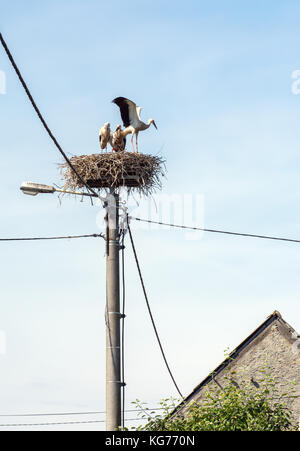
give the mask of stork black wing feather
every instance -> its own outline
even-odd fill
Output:
[[[113,101],[120,109],[121,116],[123,123],[124,127],[127,127],[132,124],[130,124],[129,110],[129,106],[127,102],[127,99],[123,97],[118,97],[113,100]]]

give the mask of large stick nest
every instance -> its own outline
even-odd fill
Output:
[[[165,174],[165,162],[161,157],[131,152],[114,152],[89,155],[75,156],[70,159],[72,165],[83,179],[91,188],[98,189],[114,189],[122,187],[126,187],[129,192],[134,190],[143,195],[149,195],[161,188],[161,179]],[[74,172],[67,163],[60,165],[62,175],[65,182],[64,189],[72,190],[85,188],[83,184],[78,178]]]

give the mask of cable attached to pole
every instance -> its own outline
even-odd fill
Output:
[[[300,240],[281,237],[254,234],[244,233],[240,233],[236,232],[204,228],[173,224],[171,223],[165,223],[157,221],[148,220],[135,217],[129,217],[136,221],[159,225],[164,226],[178,228],[188,230],[200,231],[214,233],[230,235],[237,236],[255,238],[271,240],[290,242],[296,243],[300,243]]]
[[[19,238],[0,238],[0,242],[13,242],[28,241],[32,241],[53,240],[65,240],[70,239],[91,238],[100,238],[98,237],[104,238],[104,234],[90,234],[88,235],[81,235],[65,236],[45,237],[39,237]]]
[[[184,398],[176,382],[169,365],[159,336],[152,313],[149,302],[144,282],[142,275],[140,266],[132,234],[129,222],[127,222],[127,226],[129,233],[131,243],[135,259],[139,275],[140,280],[142,287],[148,310],[154,330],[162,355],[164,361],[167,369],[176,389],[182,399],[184,399]]]

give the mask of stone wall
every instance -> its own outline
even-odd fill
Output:
[[[295,343],[295,338],[293,329],[280,318],[279,318],[270,325],[247,346],[226,367],[207,384],[198,391],[196,390],[192,398],[193,401],[200,400],[207,389],[218,388],[222,387],[228,382],[226,378],[229,377],[239,385],[242,381],[250,384],[254,388],[259,390],[260,382],[262,378],[262,371],[266,366],[274,379],[275,379],[277,388],[281,394],[293,390],[296,397],[284,400],[292,410],[295,421],[299,423],[300,413],[300,352]],[[184,413],[185,409],[184,407],[179,413]]]

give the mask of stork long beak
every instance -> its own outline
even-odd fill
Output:
[[[154,127],[158,130],[158,128],[154,120],[153,123]]]

